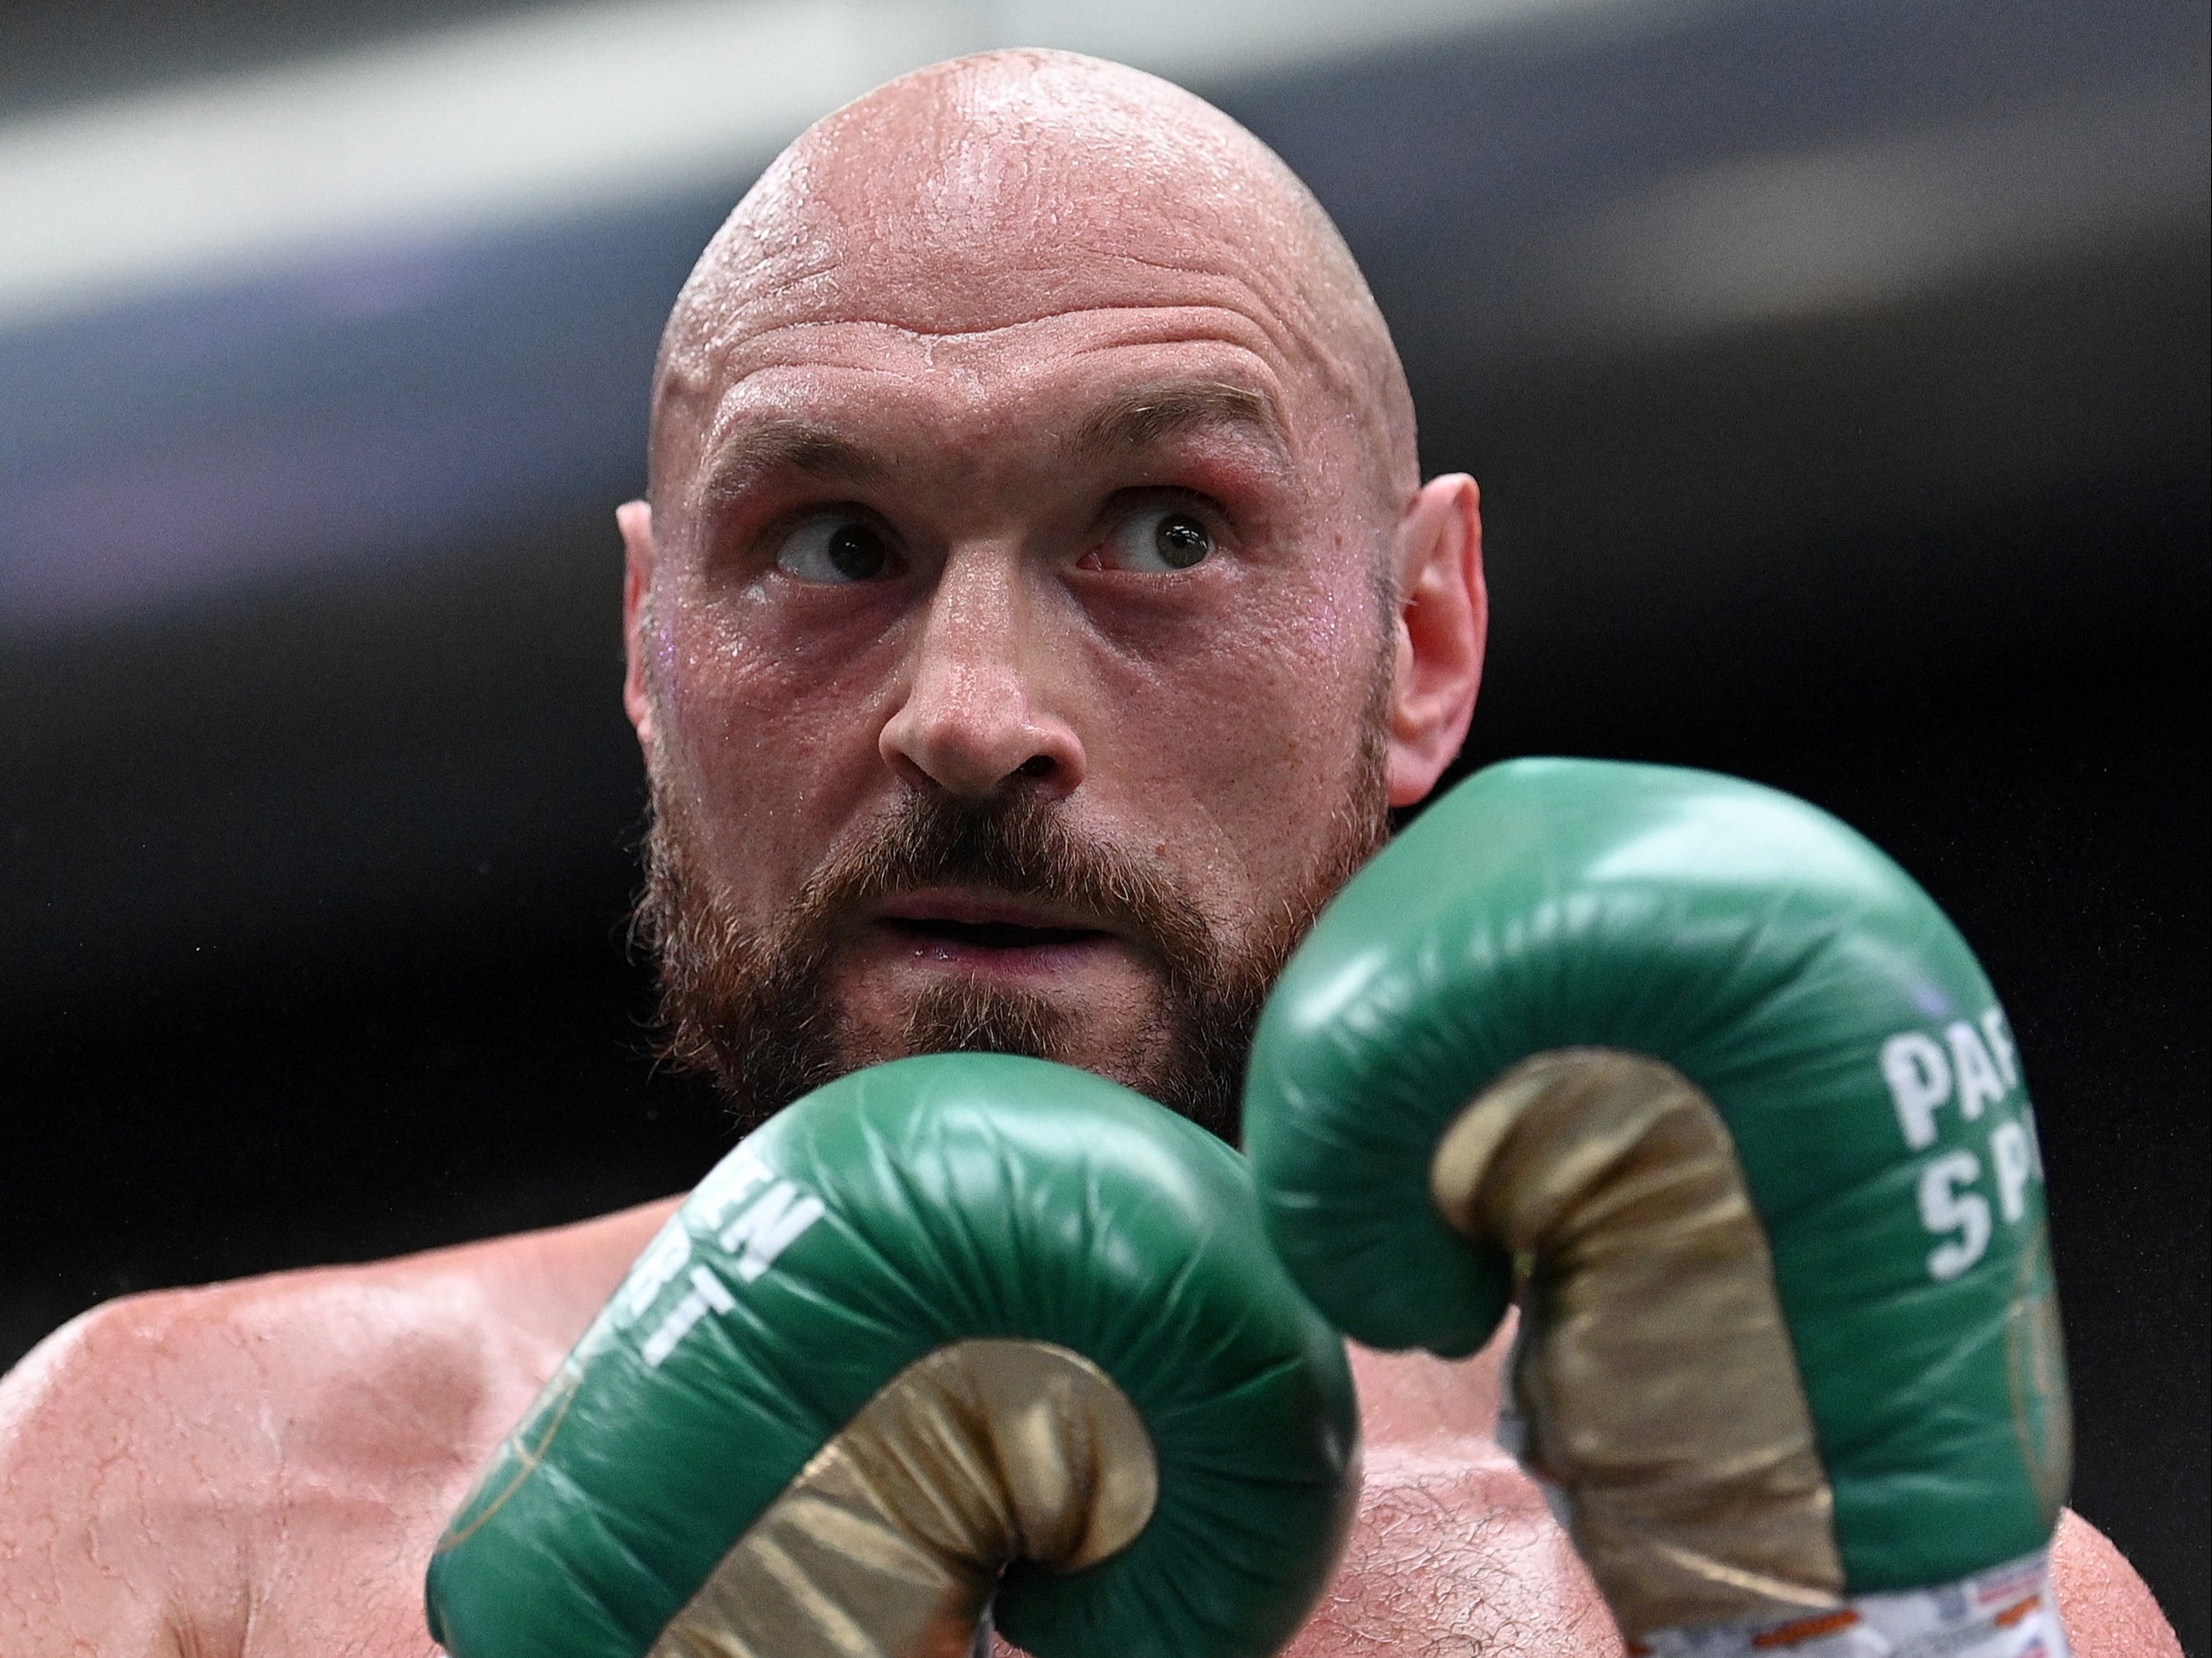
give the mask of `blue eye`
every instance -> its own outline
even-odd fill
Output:
[[[828,584],[847,584],[876,580],[895,571],[896,558],[884,534],[870,521],[848,513],[822,513],[805,519],[787,533],[775,552],[775,563],[785,572],[800,580]]]
[[[1108,538],[1109,559],[1116,568],[1149,573],[1168,573],[1188,569],[1204,561],[1213,550],[1213,537],[1202,521],[1190,512],[1170,507],[1150,507],[1133,513],[1118,523]]]

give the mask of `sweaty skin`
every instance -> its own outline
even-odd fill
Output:
[[[626,692],[664,819],[681,826],[693,874],[733,927],[767,934],[828,853],[861,843],[915,790],[975,803],[1014,790],[1050,804],[1071,832],[1146,866],[1201,909],[1207,932],[1234,950],[1275,930],[1286,901],[1331,847],[1339,805],[1378,786],[1395,805],[1421,799],[1460,746],[1480,670],[1483,606],[1474,484],[1461,476],[1419,485],[1405,381],[1367,289],[1327,218],[1280,162],[1215,110],[1152,78],[1061,54],[1005,53],[910,76],[827,118],[773,166],[709,247],[671,318],[655,391],[651,502],[625,508],[631,672]],[[1096,938],[1053,951],[915,947],[910,931],[872,924],[848,937],[830,981],[859,1053],[886,1056],[917,1000],[958,979],[1043,999],[1071,1016],[1061,1058],[1139,1086],[1161,993],[1156,955],[1103,918],[1024,908],[1024,895],[968,890],[916,895],[897,920],[1098,925]],[[1212,550],[1188,568],[1164,568],[1152,532],[1168,513],[1201,527]],[[1392,673],[1385,780],[1363,780],[1378,683]],[[883,553],[866,575],[842,580],[825,548],[842,531]]]
[[[422,1612],[422,1573],[434,1541],[486,1457],[672,1208],[672,1199],[582,1224],[364,1266],[301,1272],[109,1303],[60,1330],[0,1383],[0,1653],[28,1658],[432,1658]],[[1498,1376],[1510,1333],[1466,1364],[1353,1351],[1367,1445],[1362,1513],[1343,1567],[1291,1658],[1510,1655],[1516,1658],[1620,1658],[1618,1637],[1542,1498],[1493,1442]],[[2179,1658],[2179,1648],[2147,1589],[2104,1537],[2069,1515],[2058,1533],[2057,1585],[2079,1658]]]
[[[1405,383],[1371,299],[1327,219],[1279,162],[1218,112],[1148,76],[1066,56],[1008,52],[908,76],[829,118],[785,154],[710,247],[672,319],[655,386],[652,503],[624,508],[630,711],[664,811],[683,815],[701,878],[736,927],[769,927],[830,852],[860,843],[907,791],[1035,791],[1085,835],[1149,861],[1231,944],[1263,934],[1322,852],[1328,812],[1359,787],[1404,806],[1427,794],[1464,736],[1481,671],[1484,606],[1474,486],[1459,476],[1419,483]],[[422,1578],[431,1545],[483,1460],[611,1292],[674,1199],[573,1227],[390,1261],[121,1300],[66,1326],[0,1383],[0,1652],[10,1658],[426,1657]],[[1300,1658],[1423,1653],[1612,1658],[1620,1649],[1565,1538],[1492,1441],[1499,1348],[1463,1366],[1358,1353],[1368,1483],[1346,1565],[1293,1651]],[[858,1032],[888,1050],[916,999],[963,981],[1050,999],[1069,1014],[1067,1060],[1121,1075],[1148,1039],[1160,984],[1147,942],[1102,926],[1043,949],[963,944],[959,927],[1084,929],[1085,916],[1033,912],[1018,892],[911,893],[842,938],[829,984]],[[2147,1590],[2100,1537],[2069,1518],[2059,1539],[2060,1593],[2083,1658],[2179,1653]],[[1203,528],[1203,558],[1160,562],[1167,514]],[[835,537],[859,526],[867,557],[830,557]]]

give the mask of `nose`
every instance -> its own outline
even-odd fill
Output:
[[[1080,785],[1085,768],[1083,747],[1073,728],[1055,709],[1060,682],[1053,642],[1036,624],[1040,602],[1026,587],[1023,566],[1012,548],[955,548],[932,594],[908,661],[903,695],[879,733],[879,750],[886,763],[911,784],[932,783],[958,797],[980,799],[1017,779],[1058,798]]]

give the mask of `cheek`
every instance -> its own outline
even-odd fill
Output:
[[[740,600],[675,606],[654,643],[661,682],[663,790],[679,795],[725,881],[735,884],[757,867],[774,882],[785,865],[803,868],[821,850],[829,821],[842,822],[881,768],[876,752],[874,650],[793,637],[760,606]]]
[[[1273,570],[1261,571],[1200,623],[1180,629],[1141,656],[1124,709],[1133,717],[1122,738],[1137,808],[1162,812],[1170,799],[1189,802],[1187,821],[1162,825],[1172,835],[1203,837],[1192,850],[1205,854],[1220,875],[1256,896],[1298,871],[1330,831],[1330,818],[1354,778],[1378,647],[1371,602],[1364,593],[1316,580],[1295,582]]]
[[[1334,582],[1310,580],[1257,593],[1218,647],[1219,677],[1243,702],[1247,732],[1273,744],[1273,754],[1255,756],[1262,775],[1277,767],[1305,781],[1340,783],[1358,747],[1359,723],[1366,705],[1378,648],[1373,606],[1364,591]]]

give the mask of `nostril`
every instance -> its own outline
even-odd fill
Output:
[[[1040,754],[1030,756],[1018,768],[1016,774],[1024,778],[1040,779],[1049,777],[1056,769],[1056,763],[1051,756]]]

